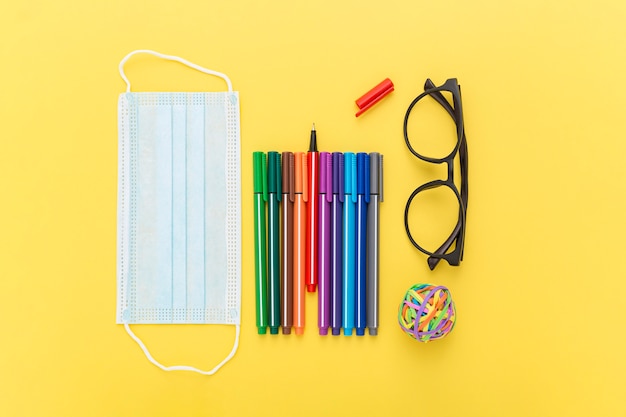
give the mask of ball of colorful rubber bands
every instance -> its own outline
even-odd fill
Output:
[[[403,331],[411,337],[421,342],[427,342],[443,338],[453,330],[455,323],[455,307],[449,291],[446,287],[427,284],[416,284],[409,289],[399,307],[398,316],[399,325]]]

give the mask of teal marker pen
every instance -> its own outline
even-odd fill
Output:
[[[268,198],[268,225],[267,229],[268,236],[267,240],[268,258],[268,307],[270,334],[277,334],[280,327],[281,313],[280,307],[281,291],[280,287],[281,277],[281,259],[280,236],[280,217],[279,212],[280,202],[282,198],[281,189],[281,164],[280,155],[275,151],[268,152],[267,182]]]

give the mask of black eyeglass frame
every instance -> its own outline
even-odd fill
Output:
[[[410,152],[420,159],[432,163],[438,164],[447,163],[447,180],[436,180],[428,182],[415,189],[410,196],[406,204],[404,216],[405,227],[408,238],[417,249],[429,256],[427,261],[430,269],[434,269],[441,259],[445,259],[450,266],[458,266],[463,258],[468,197],[468,167],[467,144],[465,133],[461,96],[461,89],[456,78],[447,80],[443,85],[437,87],[430,79],[426,80],[423,92],[412,101],[408,108],[404,118],[403,129],[405,142]],[[432,253],[418,244],[413,237],[410,230],[408,217],[409,209],[414,198],[421,192],[443,186],[448,187],[454,192],[459,204],[459,213],[457,223],[451,233],[441,246]],[[452,118],[456,126],[457,142],[453,150],[446,156],[442,158],[434,158],[423,155],[416,151],[411,145],[407,129],[409,117],[415,105],[426,96],[430,96],[442,106]],[[460,161],[461,189],[460,192],[454,183],[454,159],[458,153]],[[452,106],[443,95],[442,90],[451,93],[453,102]],[[454,250],[448,253],[451,246],[456,242]]]

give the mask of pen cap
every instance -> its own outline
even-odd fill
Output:
[[[364,196],[365,201],[369,203],[370,197],[370,167],[369,154],[361,152],[357,154],[357,193]]]
[[[389,78],[387,78],[381,82],[355,101],[359,109],[356,115],[358,117],[364,112],[394,90],[394,86],[392,82]]]
[[[294,202],[294,193],[295,179],[294,156],[292,152],[282,152],[282,191],[284,194],[288,194],[289,201]]]
[[[383,155],[377,152],[373,152],[369,154],[370,158],[370,194],[380,195],[380,201],[383,201]]]
[[[294,152],[294,158],[295,182],[294,189],[295,193],[301,193],[305,202],[308,201],[307,161],[307,154],[303,152]]]
[[[351,152],[345,152],[344,155],[344,192],[346,196],[350,195],[353,202],[357,202],[356,171],[356,155]]]
[[[325,199],[329,202],[333,201],[332,200],[333,184],[333,168],[332,161],[333,163],[332,155],[328,152],[320,152],[320,164],[319,173],[320,177],[319,188],[319,193],[326,195]]]
[[[267,155],[268,162],[267,171],[268,169],[267,178],[268,183],[267,187],[268,193],[276,193],[279,201],[281,198],[281,170],[280,155],[274,151],[270,151]]]
[[[254,184],[254,193],[263,193],[264,200],[267,200],[267,173],[266,156],[264,152],[253,152],[253,162]]]
[[[344,202],[344,155],[340,152],[335,152],[332,154],[333,160],[332,164],[333,170],[333,194],[338,194],[339,198],[339,201]]]

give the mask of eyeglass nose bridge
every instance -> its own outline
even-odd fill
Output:
[[[454,159],[455,155],[453,155],[453,156],[445,161],[447,165],[447,178],[446,183],[449,184],[454,184]]]

